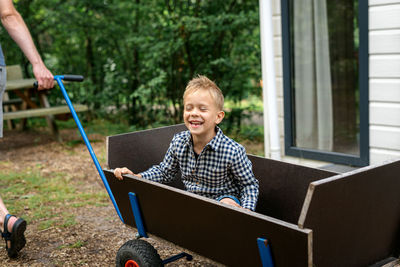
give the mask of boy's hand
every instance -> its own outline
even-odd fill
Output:
[[[117,179],[122,180],[123,180],[123,179],[122,175],[125,174],[129,174],[137,176],[137,177],[141,178],[141,175],[140,174],[136,174],[132,172],[132,171],[125,167],[121,168],[116,168],[114,171],[114,175],[115,175]]]
[[[230,198],[224,198],[219,201],[222,203],[223,203],[237,207],[242,207],[232,199]]]

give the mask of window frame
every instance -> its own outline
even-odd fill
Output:
[[[369,78],[368,25],[368,1],[360,0],[358,4],[359,34],[359,102],[360,126],[359,155],[354,155],[335,152],[331,152],[301,148],[294,146],[293,132],[294,128],[293,124],[294,116],[293,101],[294,103],[291,79],[291,70],[292,64],[290,56],[290,33],[289,0],[281,0],[281,7],[282,35],[282,46],[284,101],[284,132],[285,154],[291,156],[343,164],[355,166],[369,166]]]

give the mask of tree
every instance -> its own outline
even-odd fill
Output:
[[[125,117],[130,123],[143,126],[157,121],[161,123],[180,122],[182,117],[182,95],[187,82],[197,74],[203,74],[215,81],[223,91],[227,99],[239,101],[258,89],[254,82],[260,80],[258,1],[166,0],[131,1],[111,0],[98,1],[84,0],[21,0],[16,3],[18,10],[22,11],[25,19],[46,62],[54,73],[73,73],[86,75],[85,84],[70,84],[68,87],[74,102],[80,102],[90,105],[98,116],[107,116],[112,118],[119,114],[118,118]],[[7,49],[6,56],[9,63],[25,64],[19,53],[2,37],[1,42]],[[62,101],[61,97],[53,93],[53,101]]]

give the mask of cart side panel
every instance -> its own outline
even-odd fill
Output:
[[[397,256],[399,252],[400,230],[400,160],[390,163],[375,167],[367,167],[348,173],[312,183],[307,197],[311,199],[309,206],[305,205],[304,210],[305,215],[304,220],[300,219],[299,224],[313,230],[314,242],[314,261],[317,266],[366,266],[384,259],[392,255]]]
[[[260,190],[257,207],[256,211],[262,214],[276,218],[290,223],[297,224],[309,184],[313,181],[333,176],[337,173],[306,167],[259,157],[248,155],[253,164],[253,171],[259,182]]]
[[[187,129],[184,124],[179,124],[177,125],[164,127],[118,135],[108,137],[107,148],[107,159],[108,167],[112,169],[119,167],[126,167],[136,173],[138,173],[146,170],[152,166],[160,163],[163,159],[173,137],[177,133]],[[180,175],[170,185],[179,188],[183,188],[183,184],[180,180]]]
[[[257,237],[266,238],[270,243],[274,261],[276,266],[309,266],[312,261],[309,257],[311,242],[311,230],[300,230],[296,225],[289,224],[272,218],[238,208],[228,207],[215,201],[168,186],[141,179],[127,177],[122,181],[117,180],[110,171],[105,170],[106,176],[126,224],[135,226],[133,215],[127,193],[132,192],[136,194],[142,214],[145,227],[148,233],[155,235],[204,256],[229,266],[262,266],[257,245]]]

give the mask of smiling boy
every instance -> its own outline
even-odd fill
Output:
[[[255,211],[259,189],[258,182],[252,171],[252,165],[246,154],[244,147],[223,134],[221,129],[217,126],[223,119],[225,114],[223,110],[224,98],[222,93],[216,84],[204,76],[199,75],[188,83],[183,97],[184,105],[184,123],[189,130],[176,134],[173,138],[163,161],[159,164],[139,174],[135,174],[125,167],[115,169],[114,174],[118,179],[122,179],[122,174],[130,174],[161,183],[167,183],[173,180],[177,172],[181,171],[182,181],[187,191],[218,200],[223,203]]]

